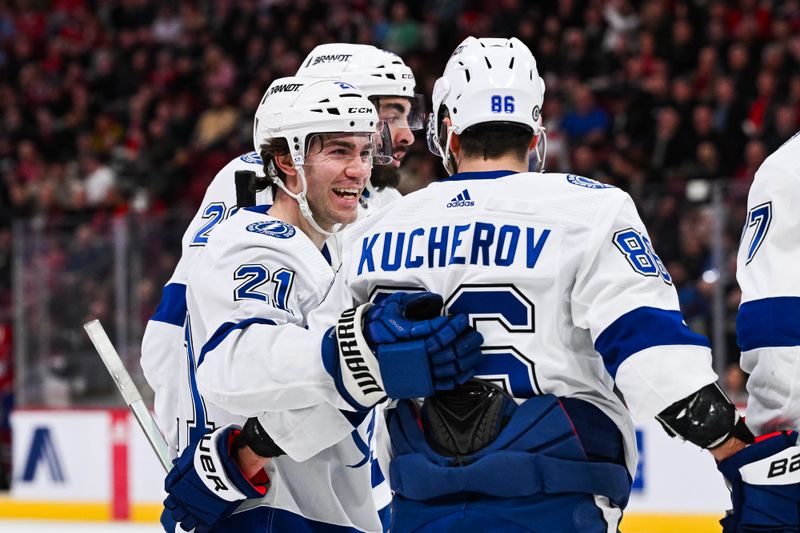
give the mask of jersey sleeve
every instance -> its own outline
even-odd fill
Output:
[[[655,252],[649,237],[630,197],[620,191],[615,191],[619,195],[605,213],[598,213],[594,226],[593,247],[581,264],[571,296],[573,319],[576,326],[589,330],[595,348],[624,398],[631,415],[638,420],[654,416],[670,405],[718,379],[711,366],[711,354],[707,339],[688,328],[679,309],[677,295],[670,276]]]
[[[189,327],[206,330],[202,336],[192,333],[193,340],[202,337],[194,348],[197,355],[197,385],[204,399],[233,414],[258,418],[275,442],[295,460],[305,460],[350,434],[355,429],[345,412],[353,409],[341,397],[323,363],[321,347],[326,328],[307,328],[304,314],[318,307],[330,284],[330,278],[316,276],[308,258],[264,247],[243,246],[233,253],[224,247],[199,260],[190,273],[187,299],[189,304]],[[279,297],[282,286],[287,292]]]
[[[800,427],[800,307],[800,216],[797,211],[800,204],[800,167],[772,163],[769,158],[759,170],[749,193],[747,217],[737,258],[737,279],[742,291],[742,301],[737,317],[737,337],[741,352],[741,368],[750,374],[747,386],[749,394],[747,409],[747,423],[757,434],[783,427]]]

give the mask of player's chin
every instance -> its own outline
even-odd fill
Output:
[[[335,217],[337,223],[342,224],[350,224],[356,221],[358,214],[357,207],[352,209],[342,210],[337,210]]]

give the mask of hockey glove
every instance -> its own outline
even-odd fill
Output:
[[[244,477],[234,459],[235,450],[233,443],[240,430],[239,426],[229,425],[205,434],[198,442],[186,448],[176,460],[165,481],[165,489],[168,495],[163,504],[174,520],[186,531],[194,529],[195,533],[206,533],[232,514],[242,501],[249,498],[260,498],[265,494],[269,486],[269,481],[264,473],[262,485],[254,485]]]
[[[798,434],[791,430],[759,437],[756,442],[719,463],[718,468],[730,484],[733,508],[720,522],[723,527],[723,533],[800,533],[800,448],[797,444]]]
[[[484,338],[469,325],[467,317],[461,314],[450,317],[438,316],[443,304],[441,296],[427,292],[405,293],[399,292],[391,295],[376,304],[367,304],[345,311],[341,316],[337,326],[329,330],[323,343],[327,371],[333,376],[340,394],[357,410],[366,410],[388,397],[394,399],[407,399],[431,396],[438,390],[449,390],[471,378],[482,356],[479,348]]]

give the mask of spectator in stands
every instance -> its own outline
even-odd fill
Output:
[[[573,91],[572,100],[573,105],[571,110],[565,113],[560,126],[571,142],[584,142],[592,144],[600,143],[605,140],[606,134],[609,127],[609,120],[606,111],[595,103],[594,96],[589,88],[579,84]]]
[[[90,207],[97,207],[112,206],[115,199],[116,174],[105,162],[105,157],[96,152],[89,152],[84,155],[81,160],[81,168],[84,177],[83,181],[86,201],[86,205]]]

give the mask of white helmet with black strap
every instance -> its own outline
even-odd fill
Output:
[[[433,109],[429,119],[427,133],[429,149],[436,155],[441,157],[446,170],[451,174],[455,171],[450,150],[451,134],[460,135],[470,127],[486,123],[513,123],[528,127],[534,136],[541,136],[542,141],[537,144],[540,171],[543,167],[546,153],[546,138],[541,116],[545,85],[537,70],[535,59],[527,46],[516,38],[483,38],[467,37],[455,50],[448,62],[442,75],[435,83],[432,96]],[[445,129],[444,116],[449,116],[450,126]]]
[[[391,140],[387,130],[379,120],[374,106],[363,93],[350,84],[342,81],[312,79],[294,76],[275,80],[266,91],[255,114],[253,137],[255,151],[261,153],[261,145],[272,139],[285,139],[301,184],[301,190],[296,193],[289,190],[279,175],[273,159],[265,158],[266,172],[272,182],[286,194],[298,202],[300,212],[316,231],[329,236],[333,233],[320,227],[314,219],[307,200],[308,186],[303,166],[307,164],[306,157],[312,138],[316,135],[336,133],[373,134],[372,153],[362,157],[366,164],[389,164],[391,160]]]

